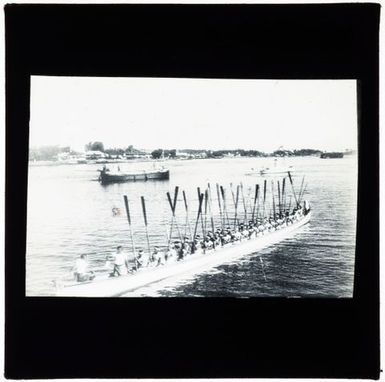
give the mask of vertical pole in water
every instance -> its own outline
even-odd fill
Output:
[[[279,180],[277,181],[278,197],[278,206],[279,214],[281,217],[281,203],[282,205],[281,201],[280,184]]]
[[[222,214],[221,199],[220,193],[219,190],[219,186],[217,182],[216,185],[217,194],[219,209],[220,219],[222,230],[224,227]]]
[[[299,204],[296,196],[293,184],[292,178],[289,170],[288,172],[289,178],[291,185],[294,198],[296,203],[296,206],[297,208]]]
[[[126,212],[129,225],[130,236],[132,245],[132,248],[134,256],[136,256],[136,251],[133,236],[131,224],[130,212],[129,211],[128,199],[126,195],[124,195],[124,199]]]
[[[240,186],[241,193],[244,209],[244,215],[245,213],[244,218],[245,224],[248,224],[248,220],[247,213],[246,204],[244,195],[243,186],[242,182],[241,181]]]
[[[275,205],[274,190],[274,182],[272,179],[271,184],[272,194],[273,210],[273,217],[275,221]]]
[[[151,251],[149,238],[148,231],[148,226],[146,210],[145,204],[145,200],[143,196],[141,196],[142,207],[144,219],[146,232],[147,243],[148,247],[149,254],[150,260],[152,256]]]
[[[259,184],[256,184],[254,200],[252,214],[252,220],[254,224],[255,214],[256,202],[259,196]],[[257,217],[258,219],[258,216]]]

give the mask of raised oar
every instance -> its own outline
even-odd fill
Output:
[[[173,203],[170,196],[169,192],[167,192],[167,196],[170,206],[172,213],[172,218],[170,232],[169,243],[169,245],[172,239],[172,230],[174,221],[175,221],[175,225],[177,229],[178,233],[179,239],[182,240],[181,235],[178,224],[177,223],[175,214],[176,200],[175,196],[174,197],[174,205]],[[177,187],[176,190],[175,194],[176,196],[177,194]]]
[[[299,204],[296,196],[294,188],[292,179],[290,171],[288,171],[289,178],[292,189],[293,194],[296,204],[297,208]]]
[[[226,202],[225,191],[223,187],[221,185],[220,187],[223,200],[224,213],[227,219],[227,223],[229,227],[230,225],[227,209]]]
[[[192,234],[191,227],[189,219],[188,210],[187,198],[186,197],[185,191],[183,191],[183,195],[185,207],[186,213],[186,225],[187,225],[189,229],[190,239],[192,239]]]
[[[222,214],[221,199],[220,195],[219,186],[217,182],[216,185],[217,194],[219,209],[220,219],[222,230],[224,227],[224,226]]]
[[[256,203],[256,202],[258,198],[259,194],[259,186],[260,185],[256,184],[254,200],[253,205],[252,216],[252,220],[254,224],[255,213]]]
[[[199,194],[198,198],[199,204],[198,213],[197,211],[197,216],[195,224],[193,239],[194,242],[195,240],[197,231],[198,223],[199,225],[199,220],[202,209],[202,204],[204,195],[203,194]]]
[[[249,223],[248,222],[247,211],[245,199],[244,195],[243,186],[242,182],[241,181],[240,186],[241,194],[244,208],[244,212],[245,216],[244,215],[245,224]]]
[[[201,210],[201,220],[202,234],[204,238],[205,236],[204,224],[203,219],[203,212],[202,214],[203,207]],[[201,194],[203,197],[202,202],[204,199],[205,194],[201,193],[200,188],[199,186],[197,189],[198,195],[198,197],[199,199]]]
[[[272,179],[271,184],[272,194],[273,210],[273,218],[275,219],[276,212],[275,211],[275,204],[274,189],[274,182]]]
[[[264,186],[263,201],[263,218],[265,218],[266,212],[265,206],[266,196],[267,181],[265,178],[264,182]]]
[[[279,214],[281,217],[281,203],[282,205],[281,200],[280,185],[279,179],[277,182],[278,196],[278,206]]]
[[[124,195],[124,200],[127,217],[129,225],[130,236],[132,245],[132,250],[135,257],[136,255],[136,251],[133,236],[131,224],[130,212],[129,210],[128,199],[126,195]]]
[[[302,202],[302,199],[305,193],[308,183],[306,183],[301,195],[300,194],[300,199]]]
[[[175,188],[174,199],[174,203],[172,208],[172,212],[175,220],[175,223],[178,233],[179,238],[182,242],[182,238],[181,234],[177,220],[175,212],[176,210],[177,199],[179,188],[177,185]]]
[[[239,196],[239,185],[237,185],[237,189],[236,198],[234,202],[235,202],[235,213],[234,224],[234,228],[236,227],[237,223],[237,212]]]
[[[172,235],[174,220],[174,215],[172,214],[171,224],[170,228],[170,232],[169,237],[168,244],[169,246],[172,239]],[[170,194],[169,192],[166,193],[168,200],[168,201],[170,205],[171,209],[173,209],[173,205]]]
[[[286,212],[286,202],[285,187],[285,183],[286,177],[284,177],[282,183],[282,192],[281,196],[283,205],[283,210],[285,214]]]
[[[210,183],[208,183],[208,190],[209,204],[210,218],[211,222],[212,232],[213,233],[215,232],[214,217],[213,218],[212,203],[212,199],[211,192]],[[215,246],[214,247],[215,249]]]
[[[143,196],[141,196],[142,207],[144,219],[146,232],[147,243],[148,247],[149,255],[150,260],[152,257],[151,251],[149,238],[148,231],[148,226],[146,210],[145,204],[145,200]]]
[[[204,195],[205,195],[204,200],[205,200],[204,217],[204,232],[208,231],[207,230],[207,219],[208,203],[208,191],[206,188]]]

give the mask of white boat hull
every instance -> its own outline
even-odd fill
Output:
[[[288,237],[292,234],[300,227],[309,222],[311,213],[309,213],[300,220],[279,230],[249,240],[245,240],[236,244],[230,244],[217,250],[204,254],[196,254],[189,256],[182,261],[170,263],[160,267],[143,269],[134,274],[112,278],[108,278],[91,282],[67,286],[58,290],[56,296],[79,297],[120,297],[128,294],[140,288],[169,278],[173,278],[178,275],[182,276],[185,274],[198,274],[223,264],[231,262],[242,257],[256,252],[256,251],[278,242]]]

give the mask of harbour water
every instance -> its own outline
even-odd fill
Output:
[[[215,186],[217,182],[225,188],[229,215],[234,215],[230,184],[235,192],[236,185],[242,182],[247,209],[249,215],[256,182],[262,187],[266,178],[269,203],[266,207],[270,210],[271,188],[271,179],[282,181],[283,175],[245,175],[252,170],[264,166],[273,167],[274,158],[221,158],[223,159],[171,160],[164,163],[170,170],[170,180],[125,183],[102,186],[97,180],[97,169],[103,165],[91,164],[48,166],[30,166],[29,171],[26,270],[26,296],[48,296],[54,293],[53,280],[70,279],[74,260],[81,254],[86,254],[92,268],[96,271],[104,266],[107,255],[114,253],[117,245],[123,245],[127,252],[131,250],[129,228],[124,208],[123,195],[127,195],[129,200],[136,248],[147,248],[140,196],[145,196],[151,245],[165,247],[171,219],[171,211],[167,199],[166,192],[173,194],[175,186],[180,188],[176,209],[178,225],[183,233],[189,233],[182,193],[184,189],[188,200],[190,226],[194,227],[198,204],[197,186],[204,190],[210,182],[215,223],[219,225],[219,211]],[[235,263],[223,265],[190,278],[164,281],[137,291],[135,296],[220,297],[352,297],[353,289],[357,191],[357,156],[347,156],[341,159],[321,159],[317,157],[280,158],[277,162],[281,166],[293,166],[293,179],[297,194],[304,174],[306,187],[305,198],[310,201],[312,209],[312,220],[295,235],[273,246],[245,257]],[[131,162],[118,164],[122,172],[144,167],[151,167],[152,163]],[[294,205],[290,185],[286,178],[287,204]],[[241,197],[237,216],[244,218],[243,205]],[[116,216],[111,212],[114,206],[122,212]]]

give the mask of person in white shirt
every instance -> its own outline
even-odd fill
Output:
[[[127,256],[123,253],[123,249],[122,246],[117,246],[117,251],[114,258],[114,266],[113,271],[110,276],[120,276],[127,273],[127,265],[126,267],[127,260]]]
[[[82,282],[91,280],[95,277],[93,271],[89,272],[88,267],[88,263],[86,259],[86,255],[82,254],[76,261],[73,269],[74,273],[75,280],[78,282]]]

